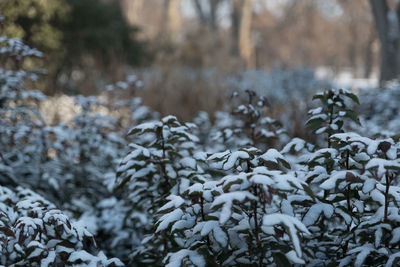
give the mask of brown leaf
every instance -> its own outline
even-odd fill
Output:
[[[356,176],[351,172],[346,172],[346,181],[350,182],[354,182],[356,180]]]
[[[285,232],[279,229],[275,229],[275,232],[276,236],[280,238],[281,237],[283,237],[284,233]]]
[[[382,141],[384,142],[379,143],[378,148],[379,149],[383,152],[385,153],[390,149],[391,145],[392,144],[386,141]]]

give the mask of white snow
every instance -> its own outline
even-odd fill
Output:
[[[197,267],[205,267],[206,263],[203,257],[195,251],[194,251],[187,249],[182,249],[177,252],[168,254],[167,259],[168,257],[168,264],[165,265],[165,267],[180,267],[186,258],[188,258],[193,265]]]
[[[224,224],[228,221],[231,216],[232,212],[232,207],[233,201],[243,202],[245,199],[256,200],[257,198],[252,194],[246,191],[241,191],[237,192],[230,192],[216,197],[211,206],[211,208],[223,204],[219,220],[220,224]]]
[[[174,222],[180,220],[184,213],[181,209],[178,208],[162,216],[158,221],[159,224],[155,232],[157,233],[164,230],[168,228],[170,224]]]
[[[305,264],[305,262],[302,258],[298,257],[298,256],[294,250],[292,250],[288,252],[285,255],[288,259],[290,261],[293,263],[298,264]]]
[[[271,148],[265,153],[259,157],[265,161],[269,161],[273,162],[278,163],[278,159],[284,159],[283,155],[278,151],[275,149]]]
[[[301,258],[302,254],[300,242],[298,234],[298,230],[307,234],[311,234],[310,233],[303,223],[301,222],[296,218],[285,214],[280,214],[276,213],[274,214],[269,214],[264,216],[263,219],[263,226],[267,226],[282,225],[286,227],[288,229],[289,233],[288,233],[295,249],[297,256]]]
[[[248,153],[244,151],[236,151],[231,153],[226,161],[224,162],[223,167],[224,170],[228,170],[233,168],[237,163],[239,159],[249,159],[250,157]]]
[[[333,214],[334,209],[331,205],[323,203],[317,203],[319,204],[314,204],[307,212],[303,219],[303,221],[304,225],[309,226],[310,226],[316,223],[316,222],[322,213],[328,218],[332,218],[331,217]]]

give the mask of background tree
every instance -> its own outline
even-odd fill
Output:
[[[252,14],[252,0],[231,0],[232,10],[231,16],[232,46],[232,51],[233,55],[238,56],[244,61],[246,66],[252,66],[252,47],[251,36]]]
[[[373,24],[373,20],[368,2],[364,1],[359,1],[338,1],[343,11],[343,19],[339,22],[344,28],[348,26],[348,36],[349,41],[347,49],[349,64],[353,71],[355,77],[369,78],[375,61],[373,48],[377,40],[377,35],[376,30]]]
[[[223,2],[223,0],[211,0],[207,1],[193,0],[196,13],[198,17],[201,24],[202,25],[206,27],[211,31],[213,35],[214,41],[217,41],[218,37],[218,29],[219,27],[217,19],[217,13],[219,8]],[[208,7],[207,9],[204,3],[208,3]]]
[[[162,36],[167,39],[168,42],[173,42],[171,43],[177,42],[179,38],[182,34],[182,20],[180,8],[180,0],[165,0],[164,2],[163,21],[161,34],[167,36]]]
[[[400,40],[399,21],[400,5],[392,3],[392,6],[388,1],[382,0],[370,0],[370,4],[375,21],[381,46],[380,51],[380,79],[381,83],[387,81],[397,78],[400,73]]]
[[[136,29],[128,25],[123,16],[118,2],[97,0],[81,1],[74,0],[68,1],[56,1],[52,0],[38,1],[30,0],[24,1],[9,0],[0,2],[0,13],[4,15],[3,31],[11,37],[19,37],[28,44],[37,48],[46,54],[46,61],[45,66],[49,73],[47,84],[43,85],[46,94],[53,94],[61,87],[70,93],[79,92],[78,87],[85,85],[85,93],[96,92],[93,83],[86,77],[92,73],[98,78],[101,73],[104,81],[114,75],[121,76],[124,72],[122,68],[125,63],[137,65],[144,48],[135,40]],[[65,82],[66,78],[69,82]]]

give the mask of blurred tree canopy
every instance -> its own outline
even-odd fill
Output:
[[[0,5],[0,12],[5,18],[1,26],[2,35],[21,38],[28,44],[44,52],[46,56],[44,61],[45,67],[49,72],[48,84],[44,85],[46,92],[51,94],[56,92],[56,88],[67,88],[71,91],[83,86],[78,86],[80,80],[85,81],[84,76],[99,74],[111,77],[115,76],[115,72],[122,72],[121,68],[115,66],[122,66],[126,64],[135,65],[139,64],[142,58],[144,46],[135,38],[138,29],[127,24],[121,11],[119,1],[87,0],[1,0]],[[64,83],[71,80],[76,82],[76,86]],[[91,90],[89,87],[84,90]]]

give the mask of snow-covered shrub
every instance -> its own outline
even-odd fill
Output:
[[[383,89],[379,88],[361,89],[359,95],[361,105],[359,111],[358,111],[360,118],[363,122],[362,128],[360,130],[371,136],[390,137],[399,134],[400,130],[400,121],[397,116],[400,112],[400,108],[399,104],[400,100],[400,85],[398,82],[394,82],[388,87]]]
[[[65,135],[63,139],[63,145],[57,153],[58,159],[61,165],[62,171],[62,195],[58,197],[64,203],[78,201],[85,205],[94,206],[99,200],[104,198],[113,187],[115,168],[117,161],[122,155],[123,151],[122,147],[125,141],[117,134],[117,121],[111,117],[92,112],[93,106],[102,104],[97,98],[78,96],[75,103],[80,106],[82,111],[75,116],[69,128],[60,129]],[[106,190],[108,186],[110,190]]]
[[[122,161],[117,173],[117,188],[127,188],[129,212],[125,221],[135,228],[136,241],[141,240],[142,235],[151,233],[152,225],[156,211],[164,204],[165,198],[170,194],[180,194],[195,181],[205,181],[204,175],[201,166],[197,163],[205,158],[203,154],[196,154],[198,138],[191,133],[192,124],[182,124],[173,116],[167,116],[158,121],[152,121],[141,124],[133,128],[128,134],[136,135],[135,142],[130,145],[131,151]],[[164,234],[149,236],[144,240],[154,245],[149,246],[145,244],[136,248],[132,256],[144,262],[160,263],[163,253],[161,247],[172,246],[170,235]],[[128,240],[133,246],[132,240]]]
[[[328,142],[323,147],[309,146],[298,140],[284,149],[288,152],[293,149],[302,153],[293,164],[309,186],[308,197],[299,201],[295,210],[302,214],[302,221],[312,234],[304,237],[303,245],[307,263],[314,266],[347,266],[351,264],[355,266],[379,266],[383,264],[391,267],[398,259],[399,251],[394,244],[398,240],[391,234],[398,226],[398,183],[397,178],[399,167],[399,144],[392,139],[380,140],[374,140],[355,133],[343,131],[344,118],[358,122],[353,112],[348,109],[343,100],[346,97],[358,102],[357,98],[349,92],[342,90],[329,90],[315,96],[322,101],[322,107],[311,111],[312,118],[307,122],[317,134],[327,134]]]
[[[400,168],[399,159],[399,144],[390,139],[382,140],[375,140],[351,133],[332,134],[331,139],[333,150],[329,157],[330,163],[324,178],[318,183],[320,188],[324,190],[325,216],[329,215],[325,225],[325,234],[322,242],[327,244],[325,251],[326,258],[319,259],[326,263],[337,264],[341,266],[347,266],[350,262],[360,267],[363,263],[374,266],[384,262],[391,266],[394,259],[399,257],[399,251],[392,241],[396,242],[392,233],[398,226],[398,218],[399,210],[397,206],[399,188],[396,179]]]
[[[141,98],[137,96],[137,91],[142,88],[143,82],[135,75],[128,75],[123,81],[119,81],[114,84],[107,85],[105,88],[106,92],[99,97],[104,100],[109,110],[109,114],[118,119],[118,120],[123,127],[129,127],[128,131],[133,125],[137,125],[145,121],[154,120],[159,119],[159,114],[154,110],[144,104]]]
[[[312,131],[319,135],[324,135],[324,141],[321,148],[317,145],[309,146],[299,140],[287,145],[284,149],[287,154],[291,150],[302,151],[301,155],[295,161],[296,168],[308,185],[307,196],[296,201],[296,209],[302,216],[302,220],[312,234],[306,238],[304,248],[310,264],[315,265],[339,264],[337,260],[338,251],[345,245],[343,240],[350,228],[348,219],[350,218],[349,203],[352,192],[349,184],[355,176],[350,170],[350,158],[349,147],[339,146],[333,137],[341,135],[344,131],[344,124],[347,119],[359,122],[353,111],[347,107],[346,98],[358,103],[357,97],[349,91],[342,90],[327,90],[314,96],[314,99],[320,100],[322,106],[309,111],[310,117],[307,124]],[[344,179],[344,183],[337,192],[326,187],[331,182],[335,187],[335,182]]]
[[[307,101],[307,98],[311,96],[319,89],[329,86],[328,82],[317,78],[312,70],[308,69],[294,69],[290,70],[276,69],[269,72],[261,70],[249,70],[243,71],[227,79],[230,88],[234,90],[239,90],[244,92],[246,90],[251,89],[259,95],[264,95],[270,100],[271,104],[279,104],[291,102],[291,100],[302,101]]]
[[[185,251],[184,255],[177,266],[184,266],[185,261],[190,261],[197,266],[222,266],[255,265],[261,266],[270,265],[281,261],[288,263],[287,258],[294,263],[304,263],[299,236],[309,233],[301,221],[292,214],[284,214],[283,210],[291,208],[284,205],[280,206],[281,198],[297,191],[303,191],[303,182],[294,177],[289,176],[286,172],[290,165],[277,150],[271,149],[264,153],[255,148],[248,148],[233,152],[228,151],[211,155],[208,160],[214,162],[215,166],[224,176],[220,179],[192,185],[181,196],[171,195],[167,198],[168,202],[158,211],[164,215],[158,220],[156,232],[167,228],[181,249],[176,251],[171,250],[163,262],[173,265],[173,261]],[[196,256],[193,261],[192,255]]]
[[[232,76],[229,76],[227,80],[228,88],[234,91],[243,92],[250,89],[256,92],[259,95],[268,98],[270,112],[269,116],[278,119],[282,124],[285,130],[292,136],[296,136],[307,137],[308,132],[304,126],[304,118],[306,117],[312,95],[322,88],[330,88],[330,82],[326,80],[322,80],[316,77],[315,73],[309,69],[278,69],[270,71],[260,70],[246,70]]]
[[[400,191],[399,178],[400,162],[398,86],[378,94],[361,92],[360,121],[350,106],[359,100],[352,92],[344,90],[327,90],[313,97],[322,105],[309,111],[310,119],[304,124],[319,137],[304,140],[297,138],[288,141],[288,135],[272,117],[291,108],[295,117],[285,121],[290,133],[303,115],[305,100],[288,107],[279,101],[289,99],[288,95],[307,97],[309,82],[284,77],[280,86],[264,85],[282,93],[279,97],[266,99],[251,91],[248,83],[235,84],[243,90],[229,99],[231,112],[201,113],[190,123],[181,123],[174,115],[158,119],[158,113],[143,105],[139,98],[132,98],[133,92],[140,82],[135,76],[107,88],[108,99],[79,96],[75,98],[78,113],[69,121],[50,126],[45,123],[37,107],[44,97],[40,92],[30,90],[38,76],[28,68],[34,61],[24,62],[28,58],[42,55],[15,39],[0,38],[0,264],[7,266],[53,266],[59,265],[90,266],[120,266],[124,264],[114,256],[118,256],[125,264],[136,266],[327,266],[397,266],[400,261]],[[126,139],[122,138],[127,123],[134,125]],[[291,88],[301,87],[297,93],[292,94]],[[111,116],[98,114],[101,109]]]
[[[310,144],[298,138],[294,138],[279,151],[273,148],[262,151],[249,141],[237,149],[211,153],[197,152],[201,157],[191,154],[193,164],[201,158],[203,168],[199,179],[191,179],[185,186],[167,187],[162,182],[157,185],[149,184],[153,176],[157,182],[165,171],[162,166],[150,168],[147,160],[156,150],[150,144],[163,143],[153,138],[151,143],[142,142],[123,162],[120,171],[128,178],[128,168],[132,169],[128,183],[135,177],[141,178],[132,183],[129,192],[134,192],[136,204],[144,201],[138,196],[146,196],[150,216],[147,222],[155,225],[146,229],[153,233],[143,240],[135,255],[145,255],[142,262],[152,264],[161,262],[167,266],[235,266],[239,265],[282,266],[301,264],[315,266],[380,265],[393,266],[400,258],[397,230],[399,226],[397,202],[399,198],[398,180],[400,145],[397,139],[371,139],[352,132],[347,132],[346,121],[360,123],[354,112],[349,108],[351,102],[358,103],[358,98],[347,90],[328,90],[313,97],[321,101],[322,106],[310,111],[311,118],[306,123],[312,131],[324,137],[316,144]],[[141,133],[152,132],[155,137],[155,125],[161,129],[163,124],[143,124],[135,130]],[[194,121],[207,124],[206,128],[213,129],[207,117],[203,115]],[[178,181],[186,176],[174,171],[174,181]],[[153,158],[152,164],[163,161]],[[223,141],[217,147],[222,148]]]
[[[44,192],[52,188],[51,181],[47,180],[48,175],[52,170],[51,166],[48,166],[49,158],[48,152],[51,146],[51,142],[49,137],[50,133],[43,121],[40,113],[37,108],[36,103],[44,99],[44,95],[38,91],[26,89],[26,82],[34,83],[38,78],[37,74],[32,71],[24,69],[24,62],[27,58],[32,56],[39,57],[41,53],[24,44],[19,39],[9,39],[6,37],[0,37],[0,123],[0,182],[4,185],[37,185],[38,189]]]
[[[27,68],[32,62],[24,63],[28,57],[41,56],[40,52],[25,45],[20,40],[3,37],[0,40],[0,172],[1,197],[0,218],[0,233],[1,239],[0,264],[22,266],[43,266],[64,264],[73,265],[113,266],[122,264],[118,259],[108,260],[104,254],[97,249],[93,235],[85,228],[90,223],[76,220],[83,212],[87,219],[87,211],[94,217],[97,202],[110,195],[107,185],[114,181],[113,177],[115,161],[123,152],[121,148],[124,141],[116,134],[111,133],[115,128],[116,122],[110,118],[101,117],[91,113],[89,108],[98,101],[93,98],[77,98],[83,110],[70,125],[62,124],[52,126],[46,125],[38,108],[38,103],[46,98],[40,92],[26,88],[33,86],[38,77],[34,71]],[[51,202],[32,192],[38,192]],[[64,213],[56,208],[67,209]]]
[[[222,151],[228,148],[233,149],[237,149],[244,146],[253,146],[264,149],[268,147],[273,147],[281,144],[286,138],[285,133],[281,126],[280,122],[268,116],[268,103],[266,98],[262,96],[258,96],[254,91],[248,90],[244,92],[234,92],[232,96],[230,107],[231,113],[220,111],[215,113],[215,122],[211,123],[208,115],[203,112],[194,118],[194,123],[198,126],[196,132],[200,137],[205,148],[208,152],[215,151],[213,152]]]
[[[349,91],[342,89],[338,90],[327,90],[322,93],[314,94],[313,100],[317,99],[321,101],[322,106],[316,108],[309,111],[311,117],[306,123],[310,130],[311,130],[316,134],[327,134],[326,139],[328,144],[328,148],[330,148],[330,136],[335,133],[339,133],[343,132],[344,118],[348,118],[352,120],[357,123],[359,123],[359,120],[353,110],[348,108],[347,105],[346,98],[350,99],[358,104],[359,104],[359,101],[356,95],[355,95]]]
[[[135,97],[131,96],[124,99],[118,99],[110,104],[113,106],[117,112],[117,116],[112,116],[117,118],[120,123],[124,128],[124,132],[128,132],[132,125],[137,125],[147,121],[158,120],[160,116],[158,112],[145,105],[140,97]]]
[[[78,96],[74,100],[81,111],[67,124],[62,123],[52,127],[57,133],[55,155],[53,163],[58,165],[57,180],[59,184],[59,189],[54,201],[73,218],[86,227],[95,235],[99,246],[108,255],[120,256],[124,255],[114,243],[122,236],[126,236],[130,229],[123,228],[124,218],[128,213],[127,205],[120,195],[112,193],[115,182],[115,172],[118,165],[118,161],[127,151],[127,144],[120,132],[121,127],[115,119],[109,116],[100,114],[96,111],[103,104],[99,98]],[[136,237],[131,242],[136,242]]]
[[[218,152],[208,156],[203,152],[194,153],[200,148],[195,144],[199,139],[187,131],[187,125],[182,125],[173,117],[168,117],[156,122],[148,122],[133,128],[131,132],[140,134],[142,138],[137,138],[139,144],[131,145],[132,151],[122,162],[118,171],[120,187],[125,187],[130,194],[131,206],[136,212],[141,211],[148,216],[145,225],[136,224],[135,228],[144,230],[147,225],[147,233],[152,232],[132,254],[143,263],[173,264],[177,262],[202,266],[209,264],[233,265],[242,264],[269,264],[278,261],[304,262],[297,232],[308,234],[307,230],[297,217],[283,213],[280,204],[280,197],[296,191],[304,192],[305,183],[286,174],[290,165],[276,149],[270,149],[265,153],[251,146],[262,142],[256,139],[276,137],[277,133],[266,135],[264,127],[272,120],[261,122],[262,117],[259,108],[265,105],[262,98],[257,100],[255,93],[248,91],[249,101],[247,105],[241,105],[234,110],[240,121],[234,131],[227,126],[224,130],[231,131],[234,138],[245,140],[238,151]],[[220,140],[219,147],[229,145]],[[255,98],[257,101],[258,109],[253,105]],[[199,168],[207,161],[211,163]],[[155,223],[153,228],[150,223]]]
[[[0,185],[0,264],[7,266],[54,266],[58,265],[91,266],[123,266],[122,262],[116,258],[108,259],[102,252],[97,249],[93,235],[83,227],[73,222],[52,204],[40,196],[30,190],[18,187],[14,191]]]

